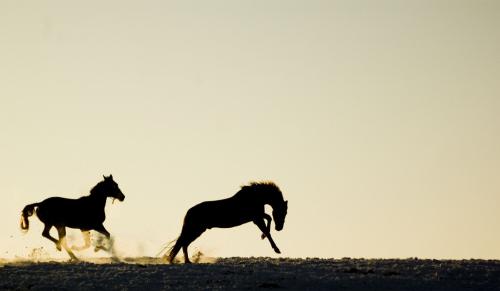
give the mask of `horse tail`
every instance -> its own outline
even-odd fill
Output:
[[[35,207],[36,207],[40,204],[38,203],[34,203],[32,204],[26,205],[22,211],[21,216],[21,218],[20,227],[22,231],[27,232],[29,229],[29,217],[32,216],[35,211]]]
[[[174,248],[174,243],[176,244],[179,238],[179,237],[162,245],[161,250],[157,253],[157,257],[161,255],[161,254],[165,254],[162,256],[168,259],[169,259],[173,248]]]
[[[182,246],[182,240],[181,242],[182,236],[181,234],[176,240],[172,241],[167,251],[168,255],[166,255],[167,258],[170,263],[174,263],[174,260],[177,254],[180,250]],[[172,245],[173,242],[175,242],[176,243]]]

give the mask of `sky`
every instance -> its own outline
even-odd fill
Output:
[[[185,211],[199,202],[230,197],[249,181],[272,180],[279,185],[290,206],[283,231],[271,233],[283,254],[275,255],[268,242],[260,239],[260,231],[251,223],[232,229],[210,229],[191,245],[190,251],[200,250],[209,256],[333,257],[398,258],[500,258],[500,133],[500,1],[427,0],[423,1],[242,1],[0,1],[0,257],[24,257],[40,246],[52,257],[62,256],[50,241],[41,237],[42,223],[32,216],[30,232],[22,234],[19,229],[19,215],[23,206],[54,196],[76,198],[86,194],[105,175],[112,174],[126,196],[125,202],[108,203],[106,224],[123,256],[155,256],[163,244],[178,237]],[[68,233],[71,244],[83,242],[77,231]]]

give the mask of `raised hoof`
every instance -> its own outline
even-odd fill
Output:
[[[266,238],[266,236],[263,232],[261,235],[261,238],[262,240]]]
[[[280,250],[277,248],[273,250],[278,254],[281,254]]]
[[[60,245],[56,245],[56,249],[59,251],[63,250],[62,249]]]

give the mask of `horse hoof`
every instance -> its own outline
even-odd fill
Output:
[[[60,251],[62,250],[61,246],[56,246],[56,248],[59,252]]]
[[[275,249],[275,251],[277,254],[281,254],[280,250],[279,249]]]
[[[264,234],[262,234],[261,237],[262,240],[266,238],[266,235]]]

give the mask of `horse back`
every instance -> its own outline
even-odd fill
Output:
[[[203,202],[194,206],[187,211],[185,218],[184,223],[191,224],[202,225],[206,228],[218,227],[221,228],[227,228],[237,226],[252,221],[261,214],[264,210],[263,206],[261,206],[245,203],[238,199],[230,198]]]

